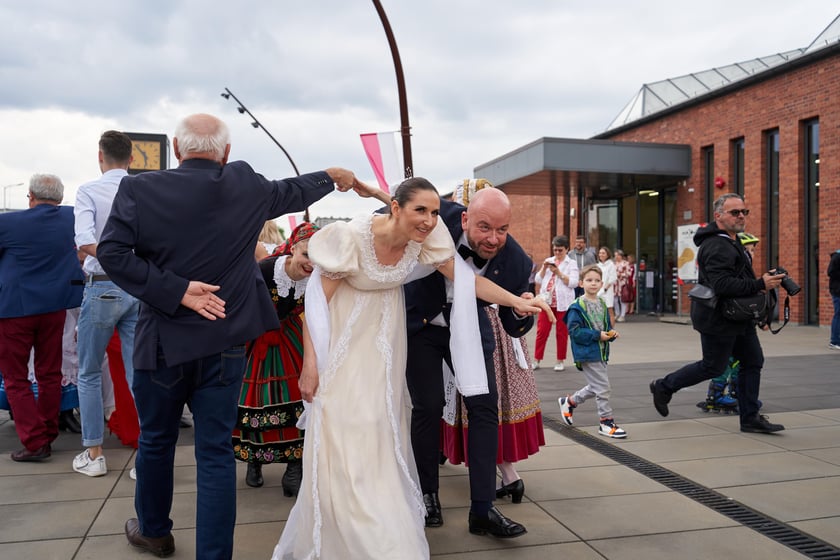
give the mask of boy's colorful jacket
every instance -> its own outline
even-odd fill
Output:
[[[609,354],[609,342],[600,341],[601,331],[595,328],[583,302],[584,296],[580,296],[572,303],[565,314],[564,321],[568,327],[573,355],[576,365],[581,362],[608,362]],[[601,299],[604,311],[603,323],[605,326],[604,330],[608,331],[612,329],[607,308],[602,297]]]

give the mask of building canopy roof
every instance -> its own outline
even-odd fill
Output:
[[[634,121],[687,101],[738,81],[755,75],[840,41],[840,15],[809,45],[810,46],[685,75],[643,85],[640,90],[625,106],[607,128],[608,131],[625,125]]]

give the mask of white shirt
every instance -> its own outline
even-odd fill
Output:
[[[112,204],[122,178],[129,174],[123,169],[113,169],[107,171],[98,179],[82,185],[77,192],[74,209],[75,221],[75,242],[77,247],[94,244],[98,244],[105,224],[110,213]],[[96,258],[87,254],[83,267],[84,273],[94,275],[104,275],[104,271]]]
[[[445,282],[447,303],[453,302],[454,284],[449,278],[444,277]],[[465,261],[468,266],[475,271],[476,274],[483,274],[489,264],[489,259],[482,268],[478,269],[472,259]],[[429,322],[429,323],[437,326],[448,327],[442,313],[440,313]],[[463,234],[455,245],[456,250],[461,245],[465,245],[466,247],[470,247],[465,234]]]
[[[575,298],[575,293],[574,288],[578,286],[579,282],[579,271],[576,261],[567,254],[562,262],[558,264],[553,256],[545,259],[545,262],[557,264],[558,271],[568,278],[568,284],[562,281],[559,276],[555,276],[554,289],[556,297],[556,309],[559,311],[566,311]],[[548,287],[550,276],[554,274],[550,269],[546,269],[545,274],[545,278],[538,272],[535,278],[535,282],[540,284],[540,289],[541,293],[548,293]],[[550,302],[552,298],[548,297],[546,301]]]

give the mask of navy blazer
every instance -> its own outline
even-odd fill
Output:
[[[189,159],[175,169],[123,177],[97,249],[97,257],[110,278],[123,289],[141,301],[135,336],[134,364],[136,369],[157,369],[158,345],[168,367],[220,352],[234,345],[245,343],[280,325],[254,255],[259,234],[266,220],[288,213],[301,211],[333,190],[333,182],[325,171],[273,182],[258,174],[245,162],[237,161],[222,165],[209,160]],[[217,295],[226,302],[226,319],[208,320],[180,304],[190,280],[221,286]]]
[[[26,210],[0,214],[0,318],[22,317],[79,307],[82,299],[84,275],[78,260],[74,240],[74,221],[73,208],[69,206],[59,206],[45,203]]]
[[[409,336],[419,331],[440,313],[446,305],[446,296],[445,277],[438,271],[430,275],[405,285],[405,294],[407,314],[407,328]],[[482,275],[517,296],[528,291],[530,273],[532,265],[531,260],[512,236],[508,235],[505,246],[488,264]],[[461,217],[466,208],[456,203],[441,198],[440,215],[448,229],[456,246],[462,235]],[[499,307],[499,316],[507,333],[514,337],[521,337],[532,328],[534,321],[533,317],[517,318],[510,307]],[[484,350],[491,352],[495,346],[491,325],[482,307],[489,304],[478,299],[479,308],[478,312],[480,328]]]

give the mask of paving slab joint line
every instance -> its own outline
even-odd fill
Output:
[[[663,485],[672,490],[697,502],[809,558],[823,560],[840,560],[840,548],[745,505],[739,502],[625,450],[612,443],[549,417],[543,417],[543,423],[553,431],[609,458]]]

